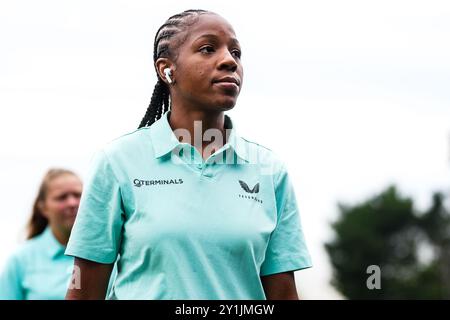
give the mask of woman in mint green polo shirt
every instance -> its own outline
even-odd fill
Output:
[[[42,182],[33,206],[32,215],[29,222],[27,240],[9,259],[0,275],[0,299],[23,300],[30,300],[64,299],[71,277],[74,258],[64,255],[64,252],[76,215],[82,190],[82,184],[79,178],[72,171],[61,169],[52,169],[47,172]]]
[[[234,107],[243,83],[243,71],[240,45],[230,24],[216,13],[200,10],[188,10],[169,18],[156,33],[153,60],[158,79],[150,104],[138,129],[109,143],[95,156],[81,201],[79,212],[66,251],[67,255],[74,256],[80,286],[68,290],[67,299],[105,299],[107,280],[115,261],[118,272],[108,299],[298,299],[293,271],[311,267],[311,261],[304,239],[294,190],[285,166],[269,149],[239,136],[234,122],[224,112]]]

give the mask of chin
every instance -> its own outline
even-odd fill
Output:
[[[216,109],[218,108],[221,111],[227,111],[233,109],[236,103],[237,99],[235,98],[230,98],[228,99],[223,99],[214,104]]]
[[[72,228],[75,222],[75,219],[69,219],[65,221],[64,225],[65,229],[69,230],[69,232]]]

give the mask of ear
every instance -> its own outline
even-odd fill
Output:
[[[159,58],[155,63],[155,65],[158,75],[159,78],[168,85],[169,85],[168,81],[165,76],[164,69],[168,68],[171,69],[171,78],[174,84],[174,64],[167,58]]]

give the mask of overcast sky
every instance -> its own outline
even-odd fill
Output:
[[[313,258],[314,268],[295,273],[302,296],[308,299],[332,299],[341,297],[330,285],[331,269],[322,244],[331,238],[329,223],[336,219],[336,202],[356,203],[395,183],[404,194],[416,198],[420,208],[426,207],[433,190],[450,191],[450,7],[449,1],[383,1],[159,1],[59,1],[3,0],[0,4],[0,195],[3,207],[0,213],[0,267],[20,242],[37,188],[44,173],[50,166],[62,166],[75,170],[84,179],[93,153],[109,141],[136,128],[147,108],[156,78],[152,64],[153,35],[169,16],[189,8],[202,8],[218,12],[233,25],[242,47],[244,71],[244,86],[236,107],[230,113],[242,136],[274,150],[286,163],[293,178],[307,241]]]

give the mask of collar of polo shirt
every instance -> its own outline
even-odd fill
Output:
[[[46,244],[46,249],[51,258],[55,258],[59,255],[63,255],[65,250],[65,247],[60,243],[58,241],[55,237],[49,225],[45,229],[42,234],[42,239]]]
[[[170,125],[168,120],[171,111],[170,110],[150,126],[150,132],[155,153],[155,158],[159,158],[170,152],[182,143],[176,138],[176,137]],[[236,132],[236,127],[229,116],[225,114],[225,128],[229,128],[231,131],[227,142],[224,146],[225,148],[228,144],[233,149],[237,156],[247,162],[250,162],[248,151],[243,140]]]

